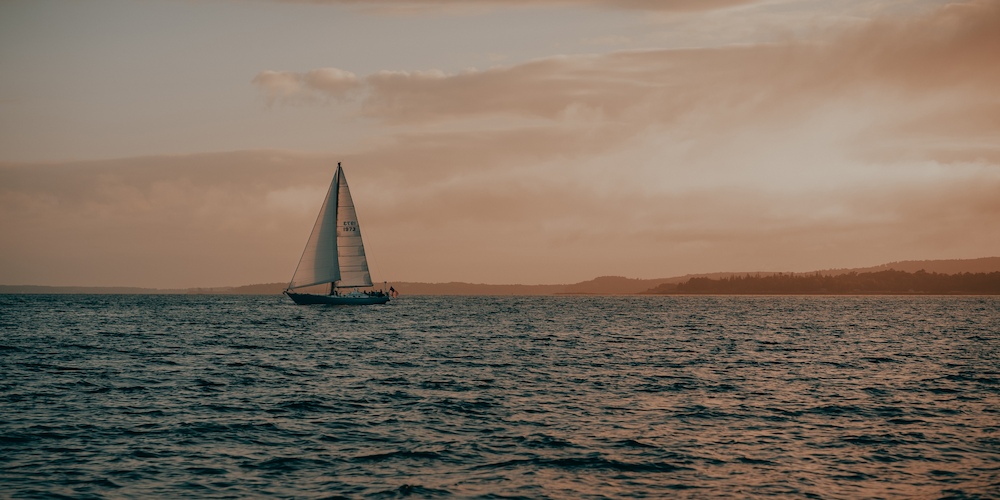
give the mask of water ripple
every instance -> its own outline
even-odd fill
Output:
[[[279,297],[189,296],[81,296],[0,296],[0,496],[85,498],[126,497],[383,497],[582,498],[631,497],[998,498],[1000,480],[1000,299],[988,297],[406,297],[381,308],[297,307]]]

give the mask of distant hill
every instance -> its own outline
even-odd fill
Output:
[[[1000,295],[1000,272],[982,273],[958,273],[954,274],[930,273],[921,270],[910,272],[891,269],[868,272],[852,272],[832,275],[817,273],[778,274],[767,276],[754,275],[736,276],[718,279],[704,278],[693,278],[683,283],[662,285],[653,289],[650,293],[663,294],[768,295],[792,295],[815,294],[844,295],[873,294],[877,295],[894,294],[910,295],[921,294]]]
[[[935,260],[907,261],[894,262],[873,267],[849,270],[855,272],[873,272],[889,270],[895,270],[913,273],[922,270],[929,273],[948,274],[975,273],[990,273],[1000,271],[1000,257],[985,257],[987,258],[967,259]]]
[[[609,294],[613,295],[626,294],[634,294],[669,281],[672,278],[656,279],[633,279],[615,276],[603,276],[591,280],[569,285],[565,285],[559,294]]]
[[[694,278],[719,280],[734,277],[752,276],[763,277],[782,275],[812,275],[835,276],[852,273],[864,273],[894,270],[912,273],[923,270],[929,273],[948,274],[1000,272],[1000,256],[987,258],[913,261],[901,261],[865,268],[820,270],[806,273],[748,272],[722,272],[695,274],[659,279],[636,279],[614,276],[604,276],[573,284],[541,285],[527,285],[509,284],[503,285],[456,282],[441,283],[401,282],[390,283],[403,295],[624,295],[646,293],[669,293],[676,285],[687,282]],[[279,295],[288,284],[281,282],[228,287],[177,289],[162,289],[127,287],[38,286],[34,285],[0,285],[0,294],[212,294],[235,295]],[[321,287],[317,287],[314,293],[321,293]]]

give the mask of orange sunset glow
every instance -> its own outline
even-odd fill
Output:
[[[543,284],[576,282],[606,275],[653,278],[714,271],[794,271],[869,266],[903,259],[963,259],[1000,255],[1000,1],[606,1],[596,0],[504,1],[123,1],[13,0],[0,7],[0,284],[172,287],[207,287],[288,281],[339,161],[349,176],[374,280]]]

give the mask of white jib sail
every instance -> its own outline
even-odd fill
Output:
[[[307,243],[288,288],[290,289],[332,282],[342,279],[338,259],[337,239],[338,177],[342,176],[342,171],[338,168],[317,218]]]
[[[338,287],[348,288],[353,287],[371,287],[372,283],[366,258],[359,224],[356,212],[346,179],[341,168],[338,168],[339,186],[337,198],[337,219],[336,223],[337,237],[337,250],[340,272]]]

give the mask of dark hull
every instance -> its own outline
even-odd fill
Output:
[[[349,296],[340,296],[299,293],[286,291],[285,294],[297,304],[302,305],[364,305],[383,304],[387,303],[390,299],[389,295],[371,296],[363,295],[357,296],[353,295]]]

